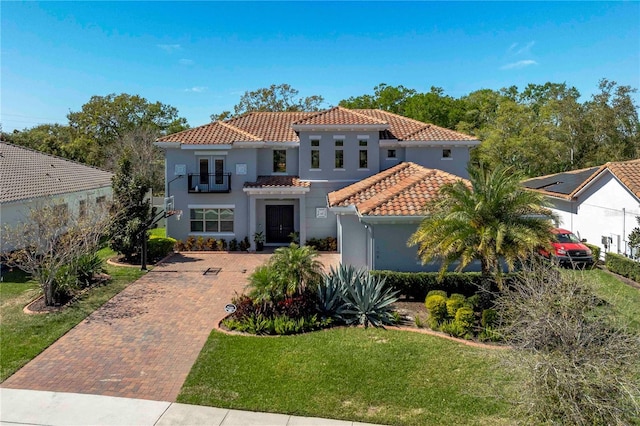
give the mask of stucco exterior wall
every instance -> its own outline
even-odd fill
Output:
[[[378,131],[330,131],[314,131],[310,132],[300,132],[299,165],[299,175],[301,179],[310,180],[347,180],[356,181],[372,175],[378,172],[380,163],[379,135]],[[319,141],[319,148],[314,148],[320,150],[320,168],[311,170],[311,143],[314,139]],[[335,167],[335,149],[342,149],[344,153],[344,169],[338,171]],[[359,151],[364,149],[368,151],[367,158],[368,167],[364,169],[359,168]],[[344,140],[343,147],[335,147],[335,140]],[[367,147],[359,147],[359,140],[367,140]]]
[[[339,215],[337,219],[338,231],[338,239],[339,249],[341,253],[341,262],[346,265],[351,265],[357,268],[368,268],[367,259],[367,247],[369,243],[367,231],[362,223],[360,223],[356,215]]]
[[[553,200],[553,211],[563,218],[560,226],[571,231],[591,244],[597,245],[601,248],[603,255],[605,251],[623,254],[631,254],[627,244],[629,232],[638,225],[635,217],[640,215],[640,201],[621,183],[608,171],[599,176],[573,203]],[[611,238],[611,244],[606,250],[602,241],[603,237]]]
[[[20,247],[8,240],[5,229],[14,227],[29,220],[31,210],[41,208],[42,206],[56,204],[66,204],[70,215],[77,216],[79,212],[81,199],[86,202],[87,214],[91,214],[92,210],[95,211],[96,199],[100,197],[105,197],[105,209],[112,197],[112,188],[109,186],[86,191],[82,191],[58,195],[46,198],[40,198],[33,200],[25,200],[14,202],[0,204],[0,251],[10,251]]]
[[[405,161],[410,161],[428,168],[438,169],[464,178],[468,178],[467,166],[470,159],[470,150],[466,147],[406,147]],[[451,157],[447,158],[443,158],[443,149],[451,149]]]
[[[165,154],[167,175],[167,187],[165,193],[174,196],[175,209],[184,211],[181,220],[171,217],[167,219],[167,235],[180,240],[184,240],[190,235],[217,238],[223,238],[228,241],[234,238],[241,240],[246,236],[252,239],[248,234],[248,200],[243,190],[244,183],[248,181],[255,181],[257,177],[257,149],[243,149],[213,150],[207,149],[197,150],[175,149],[167,149]],[[225,172],[231,173],[231,193],[188,193],[188,176],[171,181],[177,177],[175,170],[175,165],[185,165],[187,175],[198,173],[198,153],[208,152],[213,156],[221,156],[225,158]],[[190,233],[190,208],[213,208],[222,206],[234,208],[234,233]],[[241,175],[237,174],[236,165],[246,165],[246,174]]]

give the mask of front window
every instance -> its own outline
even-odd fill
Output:
[[[312,150],[311,153],[311,168],[314,169],[319,169],[320,167],[320,154],[319,150]]]
[[[340,169],[344,168],[344,157],[343,150],[340,149],[335,151],[335,167],[336,169]]]
[[[364,169],[366,169],[368,166],[368,154],[367,150],[360,150],[359,153],[359,168]]]
[[[228,208],[218,208],[202,209],[190,209],[190,232],[210,232],[214,233],[229,232],[229,233],[233,232],[234,214],[234,209]]]
[[[273,150],[273,173],[286,173],[286,150]]]
[[[393,159],[397,158],[397,154],[395,149],[391,149],[387,150],[387,158],[392,159]]]
[[[442,154],[442,158],[450,158],[452,157],[452,153],[451,149],[443,149]]]

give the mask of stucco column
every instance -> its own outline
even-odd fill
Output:
[[[299,224],[300,228],[299,230],[300,246],[303,246],[306,242],[306,208],[305,195],[301,195],[299,198]]]
[[[248,213],[249,225],[248,230],[249,228],[250,251],[256,251],[256,245],[254,240],[254,236],[256,232],[256,200],[255,195],[249,195],[249,204]]]

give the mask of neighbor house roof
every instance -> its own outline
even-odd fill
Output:
[[[22,200],[107,187],[111,186],[112,173],[82,164],[7,143],[0,142],[0,203],[13,202]]]
[[[617,162],[608,162],[601,166],[582,169],[549,175],[528,179],[522,183],[525,187],[548,196],[570,200],[574,198],[589,184],[604,173],[609,172],[614,176],[634,194],[640,200],[640,159]]]
[[[457,176],[440,170],[426,168],[411,162],[403,162],[391,168],[344,188],[328,194],[329,207],[355,207],[360,215],[375,216],[423,216],[425,204],[435,199],[440,189],[443,185],[460,181],[468,182]]]
[[[372,126],[379,129],[381,139],[393,139],[401,141],[425,141],[429,142],[448,141],[477,141],[477,138],[437,126],[412,119],[388,112],[374,109],[356,109],[352,110],[341,107],[335,107],[319,112],[252,112],[224,121],[218,121],[159,138],[157,142],[169,142],[187,144],[231,144],[237,142],[300,142],[294,127],[298,126]]]

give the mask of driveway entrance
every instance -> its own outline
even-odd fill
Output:
[[[266,262],[271,254],[223,253],[192,253],[176,254],[122,291],[4,382],[1,387],[23,389],[93,394],[173,402],[211,331],[226,314],[224,307],[236,293],[242,293],[246,285],[248,275],[258,266]],[[327,266],[337,260],[338,254],[320,256]]]

